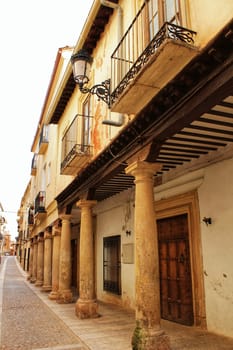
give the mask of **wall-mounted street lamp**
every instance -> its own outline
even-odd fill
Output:
[[[103,100],[108,106],[109,109],[111,104],[110,97],[110,79],[106,80],[100,84],[95,85],[89,88],[85,85],[88,84],[91,66],[93,60],[86,50],[83,49],[78,51],[78,52],[71,56],[71,60],[73,71],[74,80],[79,86],[81,93],[89,93],[97,95],[98,99]]]

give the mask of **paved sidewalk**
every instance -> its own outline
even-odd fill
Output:
[[[15,302],[15,318],[22,321],[22,317],[24,308],[32,315],[28,315],[29,319],[33,320],[33,314],[38,315],[38,307],[42,309],[47,316],[40,319],[40,323],[46,325],[44,330],[42,326],[41,331],[51,335],[50,341],[56,343],[53,345],[38,345],[31,347],[1,347],[0,349],[9,349],[64,350],[88,349],[91,350],[131,350],[130,341],[135,324],[134,313],[126,311],[114,305],[99,303],[99,310],[101,317],[95,319],[79,320],[75,315],[75,309],[74,304],[59,304],[49,299],[47,293],[43,292],[33,284],[29,283],[26,278],[27,274],[23,271],[14,257],[7,257],[9,268],[15,264],[15,271],[18,265],[18,272],[16,281],[12,282],[12,287],[20,281],[23,285],[28,295],[19,294],[19,299],[23,298],[24,302],[24,307],[18,308]],[[162,327],[170,337],[172,350],[233,350],[233,338],[230,339],[212,334],[194,327],[188,327],[162,320]],[[36,329],[32,326],[30,332],[27,332],[28,342],[32,336],[35,339],[38,333]],[[15,333],[19,332],[21,339],[23,331],[22,326],[17,328],[13,328]],[[29,304],[30,300],[35,300],[37,307],[33,306]],[[7,267],[5,282],[9,277],[9,271]],[[63,339],[61,339],[62,343],[59,343],[61,334],[58,333],[62,332]],[[16,292],[12,293],[14,300],[17,289],[16,287]],[[66,336],[70,337],[68,343]],[[10,291],[4,289],[4,293]],[[10,330],[7,335],[10,337]],[[31,292],[34,297],[32,299]],[[56,345],[58,342],[60,346]],[[29,298],[29,301],[25,301]]]

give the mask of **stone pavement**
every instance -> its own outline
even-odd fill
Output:
[[[126,311],[117,306],[101,303],[99,305],[100,317],[95,319],[79,320],[75,315],[74,304],[59,304],[49,299],[47,293],[41,291],[41,289],[30,283],[26,279],[27,275],[19,265],[15,257],[7,257],[0,267],[0,299],[0,307],[2,307],[2,316],[0,320],[1,330],[1,344],[0,349],[5,350],[17,349],[54,350],[131,350],[130,342],[135,323],[133,312]],[[227,338],[215,335],[197,328],[183,326],[162,320],[162,327],[170,337],[172,350],[233,350],[233,338]]]
[[[56,314],[52,312],[48,306],[41,300],[27,284],[24,277],[18,268],[15,257],[4,257],[0,281],[2,293],[1,294],[1,345],[0,349],[4,350],[23,349],[40,349],[44,348],[73,350],[88,349],[81,341],[66,325],[63,321],[58,318]]]

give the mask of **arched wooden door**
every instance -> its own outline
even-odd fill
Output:
[[[193,309],[192,284],[190,262],[189,236],[188,231],[188,218],[187,214],[183,214],[175,216],[157,220],[160,269],[160,287],[161,309],[161,317],[165,319],[187,325],[193,325],[194,321]]]

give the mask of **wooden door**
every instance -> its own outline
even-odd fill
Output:
[[[190,263],[188,225],[187,214],[176,216],[158,220],[157,223],[158,232],[160,276],[160,287],[161,309],[161,317],[165,319],[187,325],[193,325],[194,320],[193,311],[192,289],[192,285]]]

